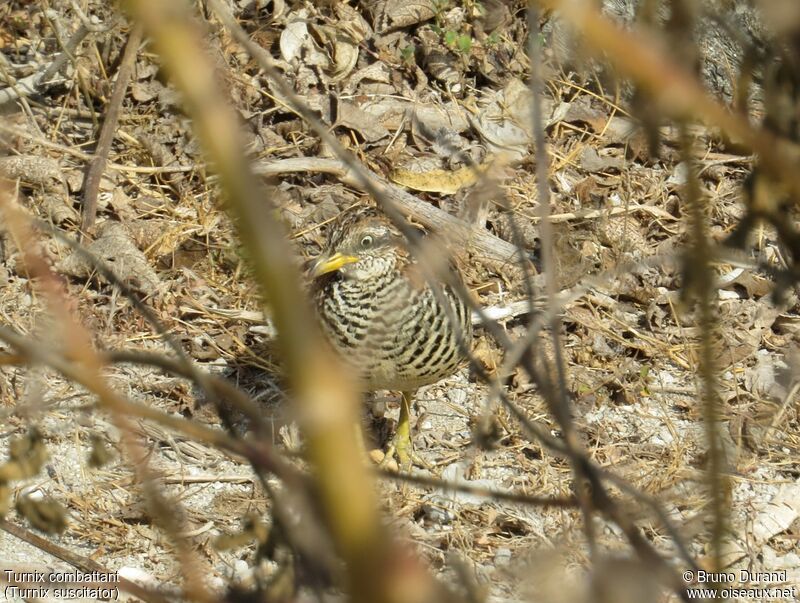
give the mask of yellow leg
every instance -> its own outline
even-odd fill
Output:
[[[410,468],[412,461],[412,446],[410,430],[410,406],[413,394],[411,391],[402,391],[402,397],[399,418],[395,438],[395,450],[401,469],[406,470]]]

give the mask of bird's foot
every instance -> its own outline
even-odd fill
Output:
[[[401,471],[406,472],[410,470],[413,460],[413,447],[409,439],[403,439],[399,431],[392,440],[385,454],[384,462],[390,460],[395,460],[398,467]],[[383,463],[379,466],[384,467]]]
[[[370,459],[380,468],[384,468],[394,472],[401,471],[407,472],[413,467],[418,467],[430,470],[431,466],[421,457],[412,450],[403,452],[398,449],[396,443],[392,442],[385,451],[380,449],[374,449],[369,452]]]
[[[371,451],[370,456],[378,463],[379,467],[408,472],[413,465],[428,469],[429,465],[414,452],[411,436],[410,415],[410,406],[413,393],[404,391],[402,395],[400,413],[395,434],[391,440],[385,454],[378,451]]]

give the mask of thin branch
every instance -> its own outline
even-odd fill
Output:
[[[274,175],[287,173],[312,171],[334,175],[343,183],[371,193],[378,191],[380,198],[396,204],[400,209],[425,226],[439,232],[466,232],[466,245],[473,250],[478,260],[488,259],[496,263],[511,264],[517,253],[516,246],[493,235],[482,228],[476,227],[420,199],[386,180],[365,166],[360,166],[357,173],[348,162],[338,159],[311,158],[292,158],[288,159],[256,162],[253,167],[255,173],[262,175]],[[364,178],[369,178],[371,187],[364,186]]]
[[[577,508],[577,502],[574,497],[537,497],[519,493],[500,491],[474,485],[467,482],[453,482],[419,474],[409,474],[399,473],[385,469],[375,468],[376,474],[385,479],[435,488],[447,492],[458,492],[482,497],[492,501],[513,503],[528,506],[533,506],[559,508]]]
[[[268,302],[279,337],[278,342],[295,395],[294,406],[307,439],[307,457],[313,466],[316,491],[329,533],[345,563],[347,582],[343,585],[358,603],[388,603],[402,599],[411,601],[450,600],[450,595],[388,534],[377,512],[377,501],[371,480],[362,464],[358,441],[350,436],[357,419],[358,402],[354,387],[323,343],[322,336],[301,289],[286,231],[263,202],[272,196],[251,172],[244,154],[239,120],[221,90],[212,65],[205,52],[201,34],[184,3],[165,3],[158,0],[129,0],[125,5],[144,26],[173,81],[182,94],[196,132],[214,166],[227,197],[227,207],[252,263],[253,271],[264,299]],[[414,588],[396,592],[401,581],[413,583]],[[403,559],[401,580],[397,559]]]
[[[689,207],[691,246],[685,258],[685,274],[684,292],[696,300],[696,319],[700,328],[699,371],[704,424],[708,449],[707,486],[711,504],[712,523],[711,547],[715,571],[723,571],[723,549],[726,533],[730,484],[726,477],[726,460],[720,432],[721,416],[721,404],[717,374],[717,353],[715,349],[718,310],[715,306],[714,273],[710,264],[712,253],[706,222],[705,209],[696,168],[694,164],[691,139],[686,133],[683,137],[682,155],[689,171],[685,192],[687,203]]]
[[[84,183],[81,228],[84,233],[88,233],[94,226],[96,216],[97,200],[101,178],[104,172],[111,146],[117,127],[120,109],[122,105],[142,38],[143,32],[141,25],[136,24],[131,29],[126,47],[118,70],[113,92],[106,109],[106,113],[96,146],[94,157],[87,167]]]
[[[594,555],[596,547],[591,502],[584,481],[587,476],[581,471],[587,461],[572,420],[568,399],[561,336],[561,322],[558,314],[554,313],[549,321],[549,329],[554,355],[555,376],[552,371],[537,372],[532,360],[532,354],[526,350],[522,358],[527,371],[541,389],[549,409],[561,427],[575,482],[574,486],[583,516],[583,524],[590,550]],[[542,96],[544,87],[542,80],[542,66],[539,45],[538,11],[534,5],[528,7],[528,52],[531,62],[532,118],[536,164],[536,181],[538,196],[537,213],[540,219],[539,229],[546,294],[549,302],[555,304],[558,291],[556,279],[557,271],[552,223],[548,220],[550,212],[549,163],[543,125]],[[535,336],[535,331],[531,327],[529,336]]]

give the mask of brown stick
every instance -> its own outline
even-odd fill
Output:
[[[435,231],[444,232],[467,232],[466,244],[477,255],[477,259],[485,259],[501,263],[515,263],[517,256],[516,246],[493,235],[484,229],[476,227],[432,205],[421,200],[401,188],[390,183],[363,165],[360,169],[371,178],[375,186],[404,212],[425,226]],[[286,173],[311,171],[331,174],[347,185],[363,189],[360,180],[346,163],[338,159],[312,158],[291,158],[274,161],[262,161],[253,165],[254,172],[260,175],[276,175]]]
[[[135,24],[131,29],[126,47],[117,73],[117,77],[112,95],[106,109],[106,115],[99,135],[94,157],[88,165],[85,178],[81,228],[85,234],[93,228],[95,222],[100,181],[108,160],[108,156],[113,138],[119,119],[119,113],[130,78],[135,60],[137,51],[142,39],[143,30],[140,24]]]

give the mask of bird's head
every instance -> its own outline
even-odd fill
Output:
[[[327,274],[339,273],[346,278],[358,280],[366,280],[379,277],[395,269],[399,259],[407,257],[402,235],[383,214],[373,207],[364,207],[342,213],[329,229],[327,242],[323,252],[313,265],[311,272],[312,279],[317,279]]]

